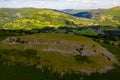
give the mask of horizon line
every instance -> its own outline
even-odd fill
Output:
[[[79,9],[75,8],[77,9],[73,8],[65,8],[61,9],[51,8],[45,8],[33,7],[0,7],[1,10],[1,8],[8,9],[19,9],[28,8],[41,9],[47,9],[60,10],[72,9],[75,10],[97,10],[95,9],[99,10],[100,9],[100,10],[105,9],[109,9],[117,7],[120,7],[120,6],[113,6],[115,7],[104,8],[98,8],[86,9]]]

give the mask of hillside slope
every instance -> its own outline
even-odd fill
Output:
[[[7,62],[9,63],[5,62],[5,64],[12,65],[18,64],[22,64],[26,66],[31,66],[35,65],[36,68],[41,68],[46,66],[50,67],[50,70],[60,72],[60,73],[65,72],[72,72],[70,71],[77,72],[83,72],[87,73],[98,72],[104,72],[113,68],[113,65],[116,61],[116,59],[113,54],[109,52],[104,48],[92,40],[92,39],[80,36],[71,35],[59,34],[33,34],[33,35],[17,37],[11,37],[7,38],[1,42],[0,47],[0,55],[4,55],[0,58],[4,61],[9,61]]]
[[[93,18],[92,19],[96,20],[100,23],[99,24],[107,26],[112,26],[116,27],[120,25],[120,14],[119,16],[120,12],[120,7],[113,7],[115,8],[105,9],[99,10],[91,11],[93,15]]]
[[[120,25],[120,7],[118,6],[116,7],[115,7],[108,9],[103,9],[89,10],[72,10],[69,12],[68,13],[72,14],[74,16],[78,17],[91,19],[96,21],[99,25],[104,26],[109,26],[116,27]]]
[[[55,28],[62,26],[74,27],[83,26],[92,25],[94,24],[93,21],[92,21],[85,19],[79,19],[70,15],[59,11],[47,9],[41,9],[29,8],[13,9],[1,8],[0,11],[0,24],[1,28],[8,29],[26,29],[41,28],[46,26],[51,27],[57,27]]]

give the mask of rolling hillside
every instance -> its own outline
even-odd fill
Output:
[[[27,8],[16,9],[2,8],[1,8],[0,11],[0,26],[1,26],[0,28],[9,29],[32,29],[46,27],[44,26],[51,27],[57,27],[55,28],[62,26],[75,27],[94,25],[93,21],[92,21],[85,19],[79,19],[70,15],[56,10],[44,9]]]
[[[120,79],[119,75],[120,73],[119,60],[120,62],[119,53],[120,46],[119,43],[119,30],[112,31],[112,30],[106,32],[99,29],[103,26],[106,27],[110,26],[115,27],[119,26],[120,21],[119,18],[119,7],[114,8],[101,10],[89,10],[78,13],[72,14],[65,13],[60,11],[48,9],[26,8],[1,8],[0,11],[0,79],[3,80],[101,80],[101,78],[105,80],[118,80]],[[72,8],[67,11],[72,12]]]
[[[120,25],[120,14],[119,16],[120,12],[120,7],[114,7],[114,8],[99,10],[91,11],[93,15],[93,18],[92,19],[96,20],[100,23],[99,24],[103,25],[116,27]]]
[[[118,6],[116,7],[114,7],[109,9],[105,9],[91,10],[72,10],[67,13],[69,13],[74,16],[78,17],[91,19],[96,21],[99,25],[104,26],[111,26],[116,27],[120,25],[120,14],[119,16],[120,12],[120,7]]]
[[[32,29],[36,29],[46,27],[53,27],[57,28],[63,26],[72,27],[76,27],[93,26],[99,25],[102,26],[111,26],[116,27],[120,25],[120,17],[119,15],[120,11],[120,7],[117,7],[109,9],[91,10],[83,10],[79,12],[79,10],[77,11],[73,10],[72,9],[68,10],[70,14],[55,10],[48,9],[44,9],[28,8],[18,8],[14,9],[10,8],[1,8],[0,11],[0,28],[5,29],[25,29],[29,30]],[[72,14],[70,13],[74,13],[75,14]],[[79,17],[81,18],[78,18]],[[75,11],[75,13],[74,12]]]

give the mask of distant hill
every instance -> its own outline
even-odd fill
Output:
[[[74,27],[87,26],[94,25],[93,21],[92,21],[85,19],[79,19],[66,13],[64,13],[60,11],[48,9],[44,9],[28,8],[15,9],[7,8],[1,8],[0,11],[0,26],[1,26],[0,28],[9,29],[29,29],[38,28],[47,27],[45,26],[50,27],[56,27],[56,28],[61,26]]]
[[[78,12],[80,13],[73,14],[71,15],[78,17],[91,19],[92,18],[92,14],[89,12]]]
[[[118,6],[108,9],[95,9],[89,10],[91,9],[85,10],[81,10],[77,9],[79,10],[75,9],[70,9],[60,10],[67,13],[72,14],[85,13],[86,15],[86,12],[92,12],[91,15],[92,13],[103,14],[115,16],[120,16],[119,13],[120,15],[120,6]]]
[[[60,11],[67,13],[71,13],[74,9],[65,9]]]
[[[71,14],[75,14],[80,12],[84,12],[85,10],[73,9],[62,9],[64,10],[60,10],[60,11]]]
[[[74,16],[82,18],[86,18],[94,20],[100,25],[103,26],[111,26],[118,27],[116,26],[120,25],[120,6],[116,6],[118,7],[114,7],[109,9],[102,9],[88,10],[73,10],[67,13],[74,15],[72,16]]]
[[[120,25],[120,14],[119,16],[120,12],[120,7],[115,7],[113,8],[107,9],[93,10],[89,11],[92,12],[93,17],[91,18],[99,22],[99,24],[109,26],[116,26]]]
[[[32,29],[36,29],[46,27],[55,27],[55,28],[67,26],[65,27],[78,27],[95,26],[97,25],[102,26],[109,26],[116,27],[120,25],[120,7],[113,7],[115,8],[107,9],[89,10],[75,10],[69,9],[64,11],[64,12],[56,10],[46,9],[28,8],[0,8],[0,28],[5,29],[25,29],[29,30]],[[65,12],[66,11],[68,12]],[[81,18],[78,18],[79,17]]]

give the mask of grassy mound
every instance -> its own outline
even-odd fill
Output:
[[[30,35],[18,37],[10,37],[2,41],[0,45],[0,53],[2,61],[3,61],[2,64],[9,64],[7,65],[13,66],[16,64],[22,64],[28,66],[34,66],[39,69],[39,68],[42,69],[42,68],[47,66],[49,70],[51,70],[54,72],[59,72],[61,73],[74,71],[72,72],[84,72],[90,74],[88,73],[97,72],[105,72],[113,68],[113,65],[116,61],[115,57],[109,52],[104,48],[95,42],[91,39],[85,37],[72,35],[58,34],[32,34],[34,35]]]

